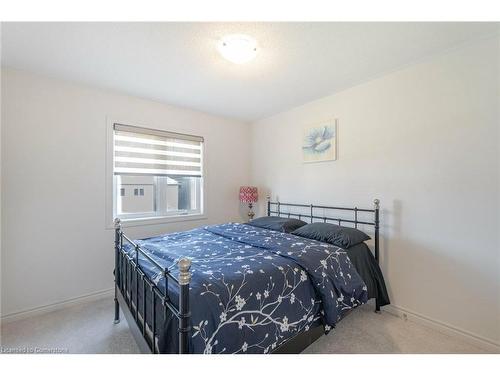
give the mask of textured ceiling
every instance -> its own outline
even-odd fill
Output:
[[[271,115],[367,80],[444,50],[480,37],[498,32],[499,23],[2,23],[2,65],[66,79],[229,117],[251,121]],[[221,58],[215,46],[218,39],[227,33],[245,33],[255,38],[259,45],[257,58],[246,65],[235,65]]]

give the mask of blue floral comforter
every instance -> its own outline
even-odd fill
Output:
[[[191,321],[193,328],[190,340],[190,351],[196,353],[268,353],[297,334],[321,322],[327,332],[351,309],[367,301],[367,288],[343,249],[317,241],[309,240],[289,234],[258,228],[242,224],[229,223],[135,241],[139,245],[161,264],[172,269],[174,276],[178,270],[174,263],[181,257],[189,257],[192,261],[192,280],[190,286]],[[161,273],[145,259],[140,256],[139,263],[144,272],[165,292],[165,281]],[[175,346],[176,336],[176,319],[170,318],[164,325],[164,335],[170,335],[171,339],[160,340],[164,345]],[[170,282],[168,292],[171,299],[177,302],[178,292]],[[168,352],[173,348],[162,348]]]

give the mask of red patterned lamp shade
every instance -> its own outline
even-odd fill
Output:
[[[257,187],[249,186],[242,186],[241,188],[240,186],[239,197],[240,201],[246,203],[254,203],[258,201],[258,191]]]

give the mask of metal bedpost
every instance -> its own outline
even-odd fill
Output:
[[[375,237],[374,242],[375,240],[375,258],[377,263],[379,263],[379,220],[380,200],[378,199],[374,199],[374,221]],[[379,301],[376,297],[376,303],[375,312],[380,312],[380,306]]]
[[[374,203],[374,216],[375,242],[375,258],[378,264],[379,260],[379,218],[380,200],[375,198]]]
[[[190,324],[190,316],[191,316],[189,304],[189,285],[191,277],[190,269],[191,265],[191,259],[183,258],[178,261],[179,273],[179,283],[180,287],[179,302],[179,354],[185,354],[189,352],[189,334],[191,329]]]
[[[267,216],[270,216],[271,206],[271,199],[270,195],[268,195],[266,196],[267,204]]]
[[[121,229],[121,222],[119,218],[115,218],[114,222],[115,232],[115,258],[114,281],[115,285],[114,306],[114,324],[119,324],[120,320],[119,304],[117,296],[118,290],[118,284],[120,280],[121,276],[119,273],[119,260]]]

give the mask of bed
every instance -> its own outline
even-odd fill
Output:
[[[119,220],[115,220],[115,324],[120,321],[120,305],[141,351],[148,353],[299,353],[323,334],[327,333],[348,313],[371,298],[376,300],[376,311],[389,302],[382,275],[378,266],[379,240],[379,203],[376,199],[374,209],[365,209],[309,205],[274,202],[268,199],[267,216],[307,218],[309,222],[322,221],[343,224],[374,226],[374,256],[364,242],[348,249],[282,232],[236,223],[208,226],[187,231],[133,241],[123,233]],[[325,216],[325,212],[336,211],[354,213],[353,218]],[[359,219],[360,214],[372,214],[373,220]]]

